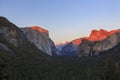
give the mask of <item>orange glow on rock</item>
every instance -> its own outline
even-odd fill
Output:
[[[110,33],[111,35],[115,33],[120,32],[120,29],[116,30],[114,30],[110,31]]]
[[[90,41],[100,41],[108,37],[109,36],[109,32],[105,30],[101,29],[99,31],[97,30],[93,30],[90,35],[88,39]]]
[[[96,30],[93,30],[90,35],[88,39],[86,40],[93,41],[100,41],[105,39],[109,36],[118,32],[120,32],[119,28],[118,30],[107,31],[102,29],[98,30],[100,31]]]
[[[76,39],[71,42],[75,45],[77,45],[81,44],[81,43],[83,39],[87,39],[87,37],[83,37],[83,38]]]
[[[107,31],[103,29],[99,29],[101,30],[92,30],[92,31],[89,37],[85,37],[74,40],[71,42],[75,45],[80,45],[83,39],[84,39],[95,42],[96,41],[100,41],[105,39],[109,36],[114,34],[118,32],[120,32],[120,29],[117,30]]]
[[[35,30],[45,33],[48,33],[48,30],[46,30],[40,27],[36,26],[32,26],[32,29]]]
[[[75,45],[77,45],[81,44],[81,43],[83,39],[81,38],[79,39],[74,40],[71,42]]]

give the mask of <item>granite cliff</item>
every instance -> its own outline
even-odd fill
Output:
[[[119,43],[120,39],[119,34],[120,36],[120,29],[116,30],[107,31],[102,29],[99,30],[92,30],[92,31],[89,37],[85,37],[77,39],[76,39],[72,41],[68,44],[62,48],[61,53],[62,55],[66,55],[68,56],[72,54],[72,55],[81,56],[89,56],[92,50],[92,54],[90,55],[98,55],[101,51],[105,51],[112,48],[113,47]]]
[[[41,50],[45,52],[50,55],[57,55],[59,53],[54,44],[54,42],[50,39],[48,30],[43,29],[43,28],[37,26],[33,26],[31,27],[21,28],[21,29],[24,33],[29,41],[34,44]]]

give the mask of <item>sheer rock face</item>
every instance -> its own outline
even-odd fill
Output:
[[[34,44],[41,50],[45,52],[50,55],[54,55],[59,53],[58,52],[53,42],[49,37],[49,35],[48,31],[44,29],[37,26],[31,26],[33,27],[28,27],[20,29],[25,33],[25,34],[27,38],[30,42]]]
[[[114,47],[120,43],[120,33],[116,33],[108,37],[102,41],[97,42],[93,47],[94,52],[97,53],[102,52],[100,51],[105,51]]]
[[[38,50],[45,52],[50,55],[54,54],[58,54],[56,47],[54,45],[53,41],[49,38],[49,34],[48,31],[42,28],[40,28],[36,26],[30,27],[32,28],[27,28],[21,29],[19,28],[15,25],[9,21],[5,18],[4,17],[0,17],[0,40],[4,38],[7,42],[9,42],[20,49],[24,51],[25,49],[26,51],[26,47],[31,46],[31,42],[33,43],[32,45],[35,45],[36,48],[40,48]],[[1,45],[0,44],[1,48],[4,48],[8,50],[5,46]],[[30,51],[32,51],[31,49]]]
[[[105,30],[101,29],[99,31],[97,30],[92,30],[92,31],[88,39],[90,41],[100,41],[108,37],[106,36],[109,36],[109,32]]]
[[[95,42],[96,41],[101,41],[107,38],[107,37],[112,35],[118,32],[120,32],[120,29],[117,30],[107,31],[103,29],[98,30],[100,31],[96,30],[93,30],[90,35],[87,39],[87,40]]]
[[[6,38],[5,39],[9,42],[13,44],[13,45],[17,47],[21,47],[22,49],[21,45],[22,47],[26,42],[26,38],[24,34],[17,26],[10,22],[5,18],[4,17],[0,17],[0,37]]]
[[[94,55],[99,55],[100,52],[106,51],[114,47],[120,43],[120,33],[116,33],[114,34],[109,36],[105,39],[101,41],[93,42],[86,40],[81,43],[78,48],[79,53],[80,57],[81,55],[86,56],[87,56],[91,53],[88,52],[90,52],[90,48],[92,48]],[[91,43],[93,44],[90,44]]]
[[[94,44],[93,42],[87,40],[83,40],[81,44],[79,45],[77,51],[78,49],[78,53],[79,57],[84,56],[88,56],[91,48]]]
[[[72,42],[68,43],[68,45],[64,46],[61,50],[61,54],[65,55],[63,54],[67,55],[71,54],[71,53],[76,55],[77,54],[79,56],[88,56],[91,49],[92,49],[95,55],[98,55],[99,53],[99,52],[107,50],[113,47],[118,44],[118,43],[120,40],[119,33],[120,35],[120,29],[116,30],[108,31],[101,29],[99,30],[92,30],[92,31],[89,37],[85,37],[73,40]]]

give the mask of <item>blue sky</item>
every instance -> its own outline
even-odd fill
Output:
[[[28,26],[37,25],[49,30],[50,36],[54,42],[61,42],[70,41],[77,38],[84,36],[88,36],[89,35],[91,30],[95,29],[99,29],[101,28],[109,30],[114,29],[119,29],[120,27],[120,0],[0,0],[0,16],[4,16],[20,27],[24,27]]]

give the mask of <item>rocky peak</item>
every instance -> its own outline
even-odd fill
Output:
[[[37,32],[47,36],[48,38],[49,36],[49,31],[45,29],[41,28],[43,27],[35,26],[33,26],[28,28],[32,28],[30,29],[35,30]]]
[[[120,32],[119,28],[118,30],[107,31],[103,29],[99,29],[101,30],[92,30],[90,36],[88,37],[84,37],[73,40],[72,43],[74,45],[80,45],[83,39],[84,41],[84,39],[87,40],[94,42],[99,41],[100,41],[105,39],[109,36],[117,32]]]
[[[54,53],[56,49],[53,45],[54,45],[52,41],[50,39],[48,35],[48,31],[44,29],[40,28],[33,26],[35,27],[30,27],[23,29],[21,29],[14,24],[9,21],[5,18],[4,17],[0,17],[0,42],[1,40],[0,44],[0,48],[1,48],[7,51],[12,52],[12,51],[9,50],[9,46],[8,48],[7,45],[13,46],[13,44],[15,49],[17,49],[16,48],[22,52],[21,54],[23,54],[24,51],[25,53],[25,54],[29,55],[31,53],[32,53],[31,55],[33,55],[33,53],[35,53],[39,54],[40,53],[46,52],[47,54],[47,51],[50,55],[53,51]],[[16,51],[18,50],[14,50],[13,52]],[[52,45],[52,50],[51,48]],[[37,54],[34,54],[35,55]]]
[[[58,52],[53,42],[50,38],[49,35],[48,30],[42,28],[37,26],[33,26],[31,27],[21,28],[21,29],[24,33],[29,41],[34,44],[35,44],[37,48],[45,52],[50,55],[57,54],[58,54]]]
[[[72,41],[72,44],[77,45],[81,44],[82,40],[84,39],[82,38],[78,38],[80,39],[76,39]]]
[[[88,39],[87,40],[95,42],[96,41],[100,41],[105,39],[109,36],[112,36],[110,35],[117,33],[115,32],[120,32],[119,28],[118,30],[107,31],[103,29],[99,29],[101,30],[93,30],[90,35]]]
[[[88,39],[88,40],[93,41],[100,41],[106,38],[109,34],[109,32],[105,30],[101,29],[99,30],[93,30],[90,35]]]
[[[0,23],[8,23],[9,21],[4,17],[0,16]]]
[[[79,38],[72,41],[72,44],[76,45],[76,46],[80,44],[81,44],[81,43],[83,39],[87,39],[87,37],[82,37],[84,38]]]
[[[110,40],[108,39],[107,38],[119,32],[120,32],[120,29],[117,30],[107,31],[103,29],[99,29],[101,30],[92,30],[90,36],[88,37],[79,38],[74,40],[69,43],[67,44],[69,45],[65,45],[61,50],[62,54],[67,54],[65,53],[69,54],[71,54],[69,53],[75,54],[79,53],[87,55],[89,54],[89,50],[91,49],[94,49],[94,52],[96,48],[96,51],[97,49],[96,53],[102,51],[106,50],[116,45],[117,41],[116,41],[113,43],[112,43],[107,44],[109,40],[109,42],[115,41],[111,39],[116,39],[114,40],[118,39],[116,37],[114,38],[110,38]],[[91,44],[92,42],[92,45],[95,45],[94,48],[92,47],[94,46],[90,46],[89,43]],[[102,42],[104,42],[104,46],[103,43]],[[107,46],[106,48],[104,47]],[[108,45],[110,44],[110,46]],[[79,47],[79,51],[78,49]]]
[[[120,44],[120,32],[116,32],[116,30],[114,34],[112,33],[113,34],[110,33],[111,31],[108,33],[111,35],[107,36],[108,37],[103,40],[95,42],[87,40],[83,42],[82,40],[82,42],[79,46],[78,48],[79,54],[80,55],[88,56],[90,54],[90,50],[92,47],[92,51],[94,52],[94,55],[99,55],[100,52],[109,50],[109,49],[113,48],[117,45],[118,45],[119,42]],[[88,44],[91,43],[92,43],[92,45]]]
[[[21,30],[15,25],[9,21],[5,18],[4,17],[0,17],[0,35],[3,37],[9,42],[18,47],[22,46],[24,43],[26,39],[25,36]]]
[[[33,26],[31,27],[33,30],[40,31],[38,32],[43,33],[49,36],[49,31],[38,26]]]
[[[6,27],[17,28],[16,25],[15,25],[8,20],[4,17],[0,16],[0,28]]]
[[[120,32],[120,29],[116,30],[111,30],[110,33],[111,35],[116,33]]]

